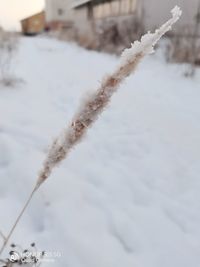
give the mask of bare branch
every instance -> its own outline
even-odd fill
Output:
[[[6,240],[6,239],[5,235],[0,231],[0,238],[1,236],[4,241]]]

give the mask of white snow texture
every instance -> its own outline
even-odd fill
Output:
[[[200,182],[199,178],[200,168],[199,162],[200,140],[200,108],[199,104],[200,92],[200,74],[198,70],[195,79],[186,79],[182,75],[185,66],[165,64],[161,49],[156,54],[143,62],[134,76],[130,77],[114,97],[110,105],[82,142],[52,175],[50,179],[40,188],[14,234],[12,241],[20,244],[25,247],[34,240],[39,249],[51,252],[60,252],[62,256],[56,257],[54,263],[44,262],[42,266],[95,267],[200,267]],[[16,75],[24,79],[25,83],[13,89],[0,88],[0,207],[1,214],[0,229],[7,233],[31,190],[47,151],[48,146],[64,125],[71,119],[79,104],[81,97],[90,89],[96,90],[103,75],[115,67],[118,59],[112,56],[84,50],[72,44],[68,44],[51,39],[37,38],[21,38]]]

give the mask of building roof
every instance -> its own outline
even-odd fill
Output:
[[[45,14],[45,12],[43,11],[36,13],[21,20],[21,22],[25,21],[26,20],[34,17],[41,14]]]
[[[71,8],[77,8],[85,5],[90,2],[91,2],[95,5],[101,3],[110,2],[115,0],[73,0],[71,6]]]
[[[71,5],[71,8],[76,8],[86,4],[92,1],[93,0],[74,0]]]

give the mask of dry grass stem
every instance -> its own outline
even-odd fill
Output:
[[[5,243],[6,238],[4,234],[0,231],[0,236],[4,241]]]
[[[136,41],[130,49],[126,49],[122,55],[122,60],[120,64],[116,70],[103,81],[99,89],[93,94],[84,102],[72,121],[72,122],[53,143],[50,149],[46,159],[44,163],[37,182],[37,187],[39,187],[50,175],[53,169],[60,164],[61,161],[65,159],[68,154],[75,145],[79,143],[85,135],[89,127],[96,121],[98,117],[103,111],[110,101],[111,97],[117,90],[122,82],[134,71],[145,55],[150,54],[154,51],[154,47],[159,40],[166,32],[170,30],[172,25],[178,20],[181,15],[181,10],[176,6],[172,11],[172,18],[169,20],[153,33],[148,33],[142,37],[141,41]]]
[[[60,164],[62,160],[64,160],[69,153],[83,138],[88,130],[107,106],[110,101],[112,96],[117,90],[123,81],[134,71],[145,55],[150,54],[154,51],[154,47],[159,40],[166,32],[170,30],[172,25],[178,20],[181,15],[181,10],[176,6],[172,11],[172,18],[169,20],[153,33],[148,33],[142,37],[141,41],[135,41],[131,48],[125,50],[122,55],[122,59],[119,65],[114,72],[105,79],[104,80],[96,92],[90,95],[86,101],[84,101],[70,124],[53,143],[49,151],[40,173],[35,187],[9,233],[5,240],[4,244],[0,251],[0,255],[4,250],[17,225],[29,204],[34,194],[43,183],[50,175],[53,169]]]

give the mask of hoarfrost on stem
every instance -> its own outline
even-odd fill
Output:
[[[122,82],[134,71],[145,55],[153,53],[155,45],[164,34],[171,29],[172,25],[179,19],[182,13],[181,9],[177,6],[171,11],[172,17],[158,29],[153,33],[149,32],[142,37],[141,41],[137,41],[132,44],[131,48],[125,50],[122,54],[120,64],[113,73],[105,78],[96,92],[92,94],[84,101],[82,103],[80,108],[74,117],[71,123],[53,143],[50,149],[41,171],[36,186],[37,190],[43,182],[49,177],[54,167],[58,165],[61,161],[65,159],[68,154],[75,145],[80,142],[85,135],[88,129],[97,119],[109,103],[112,96],[117,90]]]

